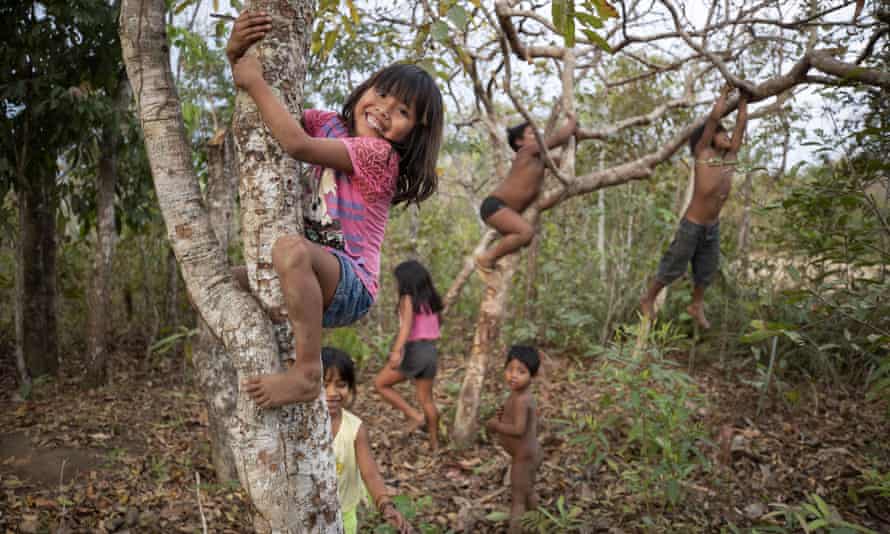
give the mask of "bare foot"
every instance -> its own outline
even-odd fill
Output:
[[[687,308],[687,312],[692,316],[702,329],[706,330],[710,328],[710,323],[705,317],[703,309],[703,305],[698,305],[690,304]]]
[[[407,428],[407,435],[419,430],[423,432],[428,432],[425,418],[421,418],[420,420],[413,420]]]
[[[639,299],[640,309],[642,316],[651,320],[654,314],[653,302],[647,299],[645,295]]]
[[[321,391],[321,381],[318,373],[293,365],[284,373],[256,376],[245,380],[242,385],[246,393],[262,408],[270,408],[279,407],[286,404],[311,402],[319,396]]]

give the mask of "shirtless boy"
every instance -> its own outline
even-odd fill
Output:
[[[692,199],[669,248],[662,258],[655,278],[647,292],[640,300],[642,314],[651,319],[653,315],[653,303],[661,290],[686,272],[688,263],[692,264],[694,288],[692,302],[686,309],[702,328],[707,329],[711,325],[705,317],[703,299],[704,293],[717,271],[719,259],[719,214],[730,193],[737,155],[743,141],[747,119],[747,93],[740,92],[737,121],[731,139],[719,121],[725,112],[727,100],[731,87],[724,87],[705,124],[693,132],[690,138],[690,148],[694,157],[694,190]]]
[[[534,236],[534,228],[520,215],[539,195],[545,172],[545,164],[531,125],[527,122],[507,129],[509,144],[516,154],[506,179],[480,204],[480,215],[482,220],[500,233],[502,237],[496,245],[477,257],[477,264],[483,272],[490,272],[500,258],[518,250],[530,243]],[[576,131],[578,122],[573,114],[569,113],[565,124],[544,141],[548,150],[565,144]]]
[[[540,359],[537,349],[528,346],[514,345],[508,351],[505,369],[505,380],[511,392],[503,407],[499,409],[496,415],[485,424],[487,429],[500,435],[500,443],[512,458],[511,469],[511,500],[510,533],[521,532],[520,518],[526,511],[537,507],[537,497],[534,491],[535,474],[543,459],[541,449],[537,440],[537,422],[535,401],[531,391],[530,385],[540,366]]]

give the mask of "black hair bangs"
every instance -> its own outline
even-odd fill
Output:
[[[428,73],[418,66],[409,64],[394,64],[380,71],[371,81],[371,85],[377,90],[393,96],[414,107],[417,124],[428,126],[435,123],[442,112],[439,102],[433,95],[438,95],[438,88]]]

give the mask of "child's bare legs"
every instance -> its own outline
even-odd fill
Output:
[[[412,407],[408,403],[392,386],[404,381],[408,378],[399,371],[387,365],[378,373],[374,380],[375,388],[382,397],[390,404],[397,409],[403,412],[412,423],[408,430],[412,431],[423,425],[424,417],[422,413]]]
[[[484,269],[493,269],[496,263],[500,258],[518,250],[530,243],[534,236],[534,228],[516,212],[508,207],[503,207],[486,219],[485,223],[497,230],[502,236],[497,244],[478,256],[477,261],[478,265]]]
[[[706,318],[704,312],[704,306],[703,299],[706,286],[700,286],[696,285],[693,290],[692,303],[687,308],[687,312],[694,318],[701,328],[706,329],[710,328],[710,323]]]
[[[652,319],[654,318],[654,303],[659,293],[666,285],[656,279],[655,278],[647,291],[640,299],[640,307],[642,315],[647,318]]]
[[[274,407],[296,402],[308,402],[317,398],[321,390],[321,366],[320,355],[323,311],[332,299],[340,277],[339,260],[324,248],[296,235],[286,235],[276,240],[272,250],[272,263],[279,277],[285,305],[294,332],[295,350],[295,364],[282,373],[252,377],[244,382],[245,391],[263,408]]]
[[[511,481],[511,501],[510,524],[509,530],[510,534],[522,532],[520,520],[522,516],[528,509],[530,499],[536,500],[533,489],[534,471],[536,463],[534,458],[524,458],[521,456],[515,456],[513,460],[510,473]]]
[[[417,399],[424,414],[426,427],[429,434],[429,440],[431,449],[435,451],[438,447],[438,412],[434,402],[433,389],[434,383],[434,379],[430,378],[417,378],[415,381]]]

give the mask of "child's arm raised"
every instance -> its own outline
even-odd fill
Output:
[[[742,90],[739,97],[737,118],[735,127],[733,132],[728,155],[735,156],[740,149],[744,139],[748,115],[747,110],[747,103],[749,96],[747,92]]]
[[[399,306],[399,331],[390,353],[389,360],[389,365],[394,369],[398,369],[402,361],[404,352],[404,347],[410,334],[413,323],[414,314],[412,298],[408,295],[404,295],[400,297]]]
[[[233,76],[236,85],[247,92],[255,102],[265,123],[285,151],[295,159],[352,174],[353,166],[347,149],[343,142],[335,139],[315,138],[307,134],[298,121],[280,102],[264,79],[261,65],[257,59],[243,55],[251,45],[262,39],[270,28],[271,19],[264,13],[245,12],[240,15],[236,21],[226,49],[227,56],[232,66]]]
[[[366,428],[363,423],[359,428],[354,444],[356,460],[363,480],[377,508],[388,522],[398,529],[400,533],[412,532],[411,527],[395,507],[386,492],[385,484],[371,452],[370,441]]]
[[[577,119],[574,113],[567,113],[567,119],[564,125],[558,130],[545,139],[545,143],[547,150],[563,145],[574,135],[577,129]],[[541,149],[537,143],[522,146],[520,153],[524,152],[528,155],[536,155],[540,153]]]
[[[732,87],[727,85],[722,88],[719,96],[715,103],[713,108],[706,121],[703,132],[694,149],[694,155],[697,155],[702,150],[710,146],[712,142],[720,120],[725,112],[727,99]]]
[[[500,421],[500,414],[494,417],[485,425],[489,429],[504,435],[516,437],[522,437],[527,429],[530,406],[529,398],[524,395],[514,400],[515,405],[513,411],[514,415],[513,422],[509,424]]]

